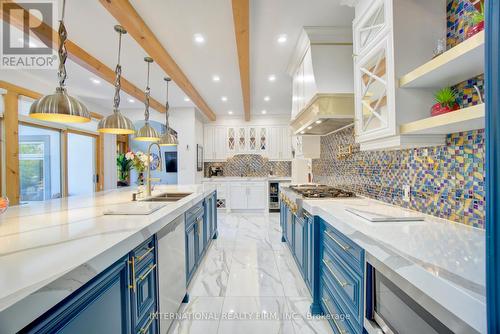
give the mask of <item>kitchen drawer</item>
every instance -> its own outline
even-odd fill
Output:
[[[339,334],[362,334],[362,327],[359,331],[359,325],[355,324],[351,321],[351,314],[343,309],[341,305],[337,299],[328,287],[327,283],[322,279],[320,282],[320,303],[326,317],[330,323],[334,333]]]
[[[321,263],[320,265],[321,269],[320,273],[321,277],[328,281],[345,303],[359,323],[362,323],[363,313],[363,280],[362,275],[352,270],[349,265],[339,258],[328,245],[325,245],[322,250]]]
[[[135,324],[140,324],[144,317],[149,317],[150,309],[156,306],[156,264],[153,260],[149,262],[140,270],[136,271],[135,282],[135,291],[133,295],[132,313]]]
[[[145,265],[144,263],[149,261],[153,258],[154,261],[155,247],[154,239],[152,238],[142,244],[132,251],[131,256],[133,257],[134,265],[136,269],[136,272]]]
[[[199,217],[202,213],[203,215],[204,208],[203,206],[204,200],[202,200],[186,212],[185,216],[186,222],[186,229],[191,225],[193,224],[197,217]]]
[[[153,307],[147,312],[147,316],[143,317],[145,318],[140,320],[142,321],[136,325],[135,333],[140,334],[154,334],[158,333],[158,320],[151,316],[151,314],[155,314],[157,309]]]
[[[323,220],[321,221],[322,229],[321,237],[322,239],[322,243],[324,243],[333,249],[336,254],[337,254],[354,269],[359,273],[363,273],[364,259],[364,253],[362,248],[357,245],[344,235],[331,226]]]

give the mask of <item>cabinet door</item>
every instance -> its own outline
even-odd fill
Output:
[[[305,222],[303,218],[295,216],[295,223],[294,246],[294,251],[297,262],[302,273],[304,273],[304,244]]]
[[[139,331],[144,318],[148,318],[150,315],[150,309],[154,308],[156,301],[156,266],[154,257],[150,257],[148,261],[143,265],[141,269],[135,272],[135,281],[136,287],[134,292],[132,289],[132,314],[133,326],[137,332]]]
[[[228,127],[227,130],[227,134],[226,141],[227,145],[226,146],[226,150],[227,156],[231,156],[234,155],[237,150],[237,132],[236,128],[232,127]]]
[[[238,152],[243,153],[247,151],[248,149],[247,145],[248,138],[247,129],[244,127],[238,127],[237,130],[237,150]]]
[[[279,135],[279,129],[281,128],[275,127],[270,127],[268,130],[268,158],[272,160],[277,160],[279,159],[279,155],[281,142]]]
[[[265,209],[268,197],[267,194],[267,188],[265,184],[255,184],[249,183],[247,186],[247,209]]]
[[[217,126],[214,131],[214,158],[218,160],[225,160],[227,156],[226,149],[226,132],[227,132],[225,127]]]
[[[354,47],[355,51],[358,55],[362,53],[381,36],[382,36],[388,25],[387,22],[387,7],[384,0],[375,0],[361,17],[361,19],[354,25]]]
[[[211,160],[215,159],[214,152],[215,152],[214,147],[214,142],[215,134],[214,127],[212,126],[205,126],[204,129],[204,159],[208,161]]]
[[[306,262],[305,260],[306,269],[305,271],[306,283],[311,292],[313,290],[312,286],[313,282],[313,258],[314,254],[313,235],[313,223],[314,217],[308,217],[306,223],[306,243],[305,256]]]
[[[127,334],[132,333],[130,313],[130,294],[129,284],[130,280],[129,273],[128,257],[120,260],[77,291],[46,316],[38,320],[22,332],[31,333],[65,333],[69,334],[80,333],[94,333],[98,334],[113,333],[120,333]]]
[[[294,247],[294,243],[293,245],[294,240],[293,235],[294,231],[295,217],[292,213],[290,209],[291,208],[287,208],[286,217],[286,238],[291,250],[292,250],[293,253]]]
[[[204,215],[202,215],[197,218],[195,225],[196,225],[196,241],[197,245],[196,250],[196,264],[198,265],[200,261],[205,250],[205,247],[207,243],[205,231],[206,231],[206,227],[205,225],[206,223],[204,219]]]
[[[386,136],[395,135],[395,120],[394,109],[392,104],[394,88],[394,82],[389,39],[387,37],[380,41],[373,49],[357,62],[355,66],[356,72],[356,133],[361,141],[380,138]]]
[[[230,186],[230,205],[231,209],[247,209],[247,191],[246,185],[242,184],[231,183]]]
[[[292,138],[290,129],[286,126],[280,129],[281,147],[281,153],[280,155],[281,159],[286,160],[291,160],[292,158]]]
[[[197,241],[197,227],[196,223],[190,223],[186,222],[186,227],[187,225],[186,232],[186,279],[189,284],[189,282],[191,277],[196,267]]]
[[[259,148],[258,129],[259,128],[254,127],[250,127],[247,129],[248,133],[248,151],[254,153],[254,152],[258,152]]]
[[[267,155],[268,151],[268,147],[269,143],[268,140],[268,129],[265,127],[261,127],[259,128],[258,129],[258,152],[259,150],[260,154],[264,154]]]

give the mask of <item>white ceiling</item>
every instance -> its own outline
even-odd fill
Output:
[[[231,0],[131,0],[132,4],[166,49],[172,56],[207,103],[218,116],[226,116],[231,109],[235,115],[244,115],[231,4]],[[291,114],[291,79],[286,72],[289,60],[303,26],[350,26],[354,15],[354,9],[340,5],[341,0],[250,0],[251,111],[252,116],[259,115],[264,108],[268,114]],[[113,29],[116,21],[97,0],[85,1],[67,1],[65,21],[70,39],[113,70],[117,59],[118,34]],[[82,99],[111,112],[114,87],[102,80],[97,86],[90,80],[96,76],[68,60],[68,89]],[[146,83],[146,63],[142,60],[146,54],[130,35],[124,35],[122,46],[122,60],[123,76],[143,90]],[[165,102],[165,85],[163,78],[166,74],[154,63],[151,68],[151,95],[161,103]],[[34,70],[24,75],[54,87],[57,82],[56,71],[44,70]],[[170,90],[170,107],[191,107],[193,103],[184,101],[185,95],[174,83]],[[142,109],[142,102],[129,103],[127,94],[122,93],[122,109]],[[193,36],[196,32],[205,36],[205,43],[201,45],[194,43]],[[287,43],[280,44],[276,41],[280,34],[287,34]],[[272,83],[267,80],[270,74],[276,75],[277,80]],[[213,75],[221,76],[220,82],[212,82]],[[222,96],[227,96],[227,102],[220,101]],[[270,96],[270,101],[264,102],[264,96]]]

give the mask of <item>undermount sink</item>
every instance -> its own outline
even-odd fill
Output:
[[[187,196],[191,195],[191,193],[164,193],[159,195],[142,200],[142,201],[149,202],[174,202],[178,201]]]

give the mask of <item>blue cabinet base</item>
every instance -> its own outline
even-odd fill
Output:
[[[310,307],[310,311],[311,315],[315,316],[324,315],[324,313],[320,304],[316,302],[317,303],[313,302]]]

